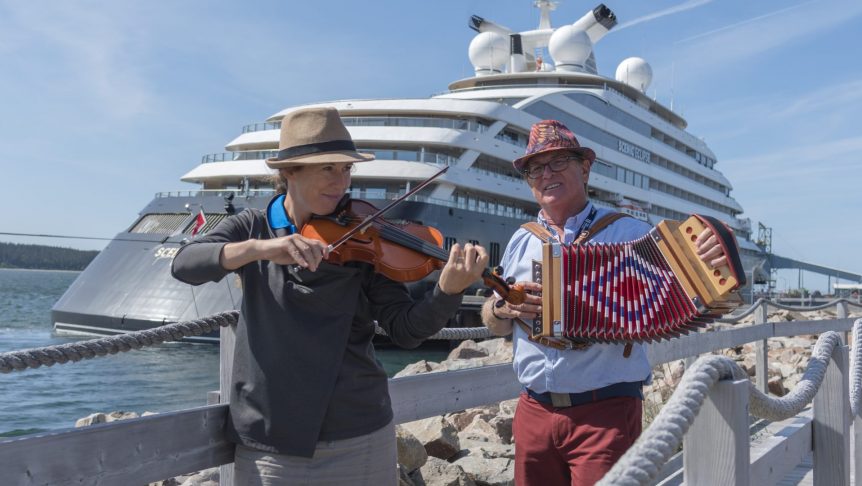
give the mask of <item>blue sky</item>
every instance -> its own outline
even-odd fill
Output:
[[[261,121],[289,105],[346,98],[423,97],[444,91],[449,82],[472,75],[466,48],[475,33],[466,26],[472,13],[520,31],[536,28],[539,14],[529,0],[314,2],[260,1],[239,2],[190,1],[0,1],[0,145],[4,149],[5,210],[0,218],[0,231],[110,237],[128,226],[155,192],[193,188],[178,179],[198,163],[202,154],[220,152],[245,124]],[[643,57],[653,66],[654,80],[648,93],[687,118],[690,131],[708,141],[748,218],[772,227],[775,253],[862,274],[860,210],[862,206],[862,62],[862,3],[857,0],[782,1],[712,0],[607,0],[620,23],[594,47],[600,73],[611,77],[619,61],[631,56]],[[573,22],[598,3],[566,1],[552,14],[552,26]],[[106,242],[0,236],[0,240],[100,249]],[[796,272],[779,275],[778,287],[796,287]],[[804,275],[806,288],[825,287],[825,279]]]

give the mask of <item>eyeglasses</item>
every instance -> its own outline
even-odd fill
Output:
[[[550,168],[551,172],[560,172],[566,169],[572,161],[577,161],[581,160],[580,158],[571,156],[559,157],[552,160],[545,164],[531,166],[526,168],[522,172],[528,179],[538,179],[543,175],[546,167]]]

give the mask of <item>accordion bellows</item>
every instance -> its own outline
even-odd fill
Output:
[[[742,304],[736,290],[746,283],[735,238],[719,220],[710,217],[695,215],[682,222],[662,221],[645,236],[631,242],[566,245],[553,241],[544,244],[542,262],[533,262],[533,280],[542,283],[542,315],[532,322],[532,336],[560,337],[580,342],[639,342],[673,338],[701,327]],[[717,237],[730,263],[714,270],[698,257],[694,243],[700,233],[708,226]]]

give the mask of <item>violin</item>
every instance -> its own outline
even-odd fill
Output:
[[[333,214],[325,216],[314,216],[299,230],[302,236],[327,243],[330,249],[327,262],[341,264],[351,261],[360,261],[374,265],[375,271],[397,282],[410,282],[420,280],[436,270],[443,268],[449,257],[448,253],[442,248],[443,236],[436,228],[415,223],[397,224],[376,216],[380,211],[373,205],[365,201],[352,199],[346,194]],[[500,270],[490,271],[486,268],[482,275],[483,282],[488,288],[497,292],[503,300],[516,305],[524,302],[525,292],[522,285],[511,285],[500,276]]]

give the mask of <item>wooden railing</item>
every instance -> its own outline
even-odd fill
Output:
[[[224,437],[227,405],[213,405],[80,428],[54,431],[0,441],[0,466],[4,484],[143,484],[208,468],[232,464],[233,446]],[[687,478],[716,477],[748,478],[749,484],[773,483],[795,467],[805,455],[814,450],[815,484],[846,484],[849,461],[847,349],[841,348],[814,403],[814,413],[806,412],[777,425],[782,430],[749,451],[746,381],[719,383],[686,437],[685,450],[692,452],[707,446],[711,454],[676,458],[666,465],[658,481],[672,481],[684,464]],[[509,363],[472,369],[417,375],[389,380],[396,423],[402,423],[516,398],[521,389]],[[849,332],[854,320],[847,317],[847,302],[838,302],[838,318],[830,320],[778,322],[765,322],[767,302],[759,305],[754,325],[713,332],[704,332],[648,346],[648,356],[653,366],[752,342],[757,346],[757,386],[765,391],[767,363],[766,342],[772,337],[817,334],[829,330]],[[221,390],[228,390],[233,342],[232,331],[222,328]],[[230,484],[232,473],[229,468],[222,471],[222,484]],[[215,393],[210,399],[227,399]]]

